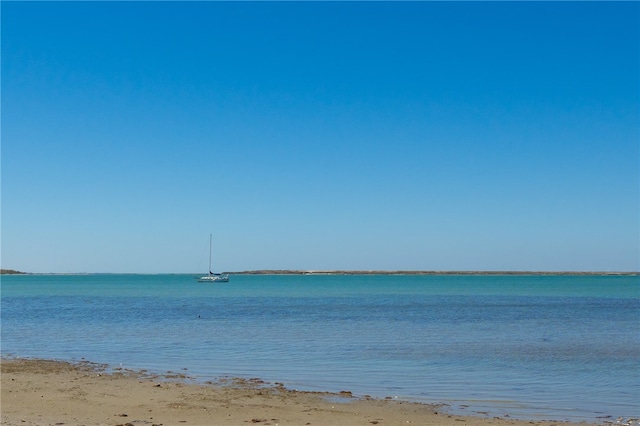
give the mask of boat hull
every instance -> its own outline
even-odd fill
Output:
[[[206,283],[222,283],[230,281],[227,274],[224,275],[212,275],[200,277],[197,282]]]

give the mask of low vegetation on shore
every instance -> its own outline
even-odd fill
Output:
[[[5,275],[16,275],[25,274],[27,273],[11,269],[0,269],[0,274]]]

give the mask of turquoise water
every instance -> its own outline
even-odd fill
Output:
[[[226,376],[257,377],[296,389],[337,391],[348,390],[360,395],[449,404],[451,412],[500,414],[527,419],[583,420],[597,422],[619,417],[640,417],[640,277],[612,276],[232,276],[229,284],[201,284],[189,275],[106,275],[38,276],[2,276],[1,327],[2,355],[73,360],[84,359],[128,368],[186,372],[202,380]]]

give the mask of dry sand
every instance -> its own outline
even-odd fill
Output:
[[[90,363],[69,363],[56,361],[23,359],[1,360],[1,425],[124,425],[128,426],[179,425],[324,425],[354,426],[359,425],[429,425],[440,426],[485,425],[508,426],[553,425],[559,422],[534,422],[506,419],[465,417],[448,415],[437,406],[388,400],[354,398],[347,392],[336,394],[304,392],[289,390],[278,384],[268,384],[256,379],[237,379],[221,380],[214,383],[198,384],[181,374],[152,375],[142,371],[135,372],[126,370],[107,371],[106,367]]]

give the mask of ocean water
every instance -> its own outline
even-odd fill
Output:
[[[225,376],[256,377],[300,390],[352,391],[356,396],[368,395],[447,405],[450,412],[532,419],[578,420],[601,423],[608,419],[640,417],[640,277],[631,276],[232,276],[228,284],[201,284],[189,275],[57,275],[2,276],[1,287],[1,355],[91,361],[129,368],[182,372],[204,381]]]

